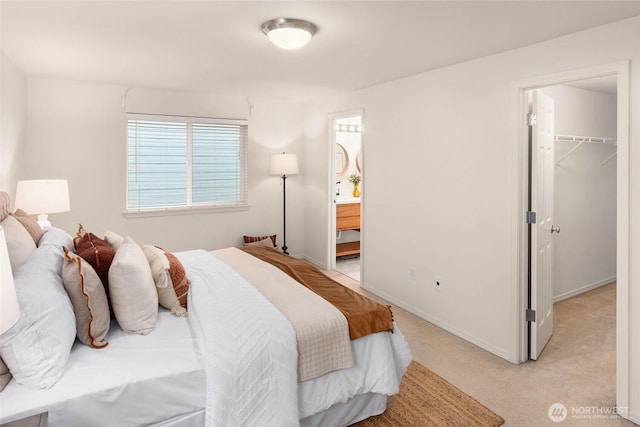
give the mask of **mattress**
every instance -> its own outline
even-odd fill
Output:
[[[34,391],[23,387],[15,381],[11,381],[0,395],[0,424],[49,411],[49,426],[54,427],[90,426],[94,427],[135,426],[155,424],[204,410],[206,392],[205,375],[197,354],[187,318],[176,317],[167,310],[160,308],[157,325],[154,331],[147,335],[125,334],[113,320],[107,339],[109,346],[103,349],[94,349],[76,342],[73,346],[65,375],[51,389]]]

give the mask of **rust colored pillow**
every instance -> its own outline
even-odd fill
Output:
[[[244,242],[244,244],[258,242],[267,238],[271,239],[273,243],[273,247],[277,247],[276,241],[277,235],[273,234],[275,235],[265,236],[249,236],[245,235],[243,236]]]
[[[38,223],[34,218],[24,211],[18,208],[13,215],[24,227],[29,233],[37,246],[44,232]]]
[[[169,273],[174,290],[181,306],[187,309],[187,300],[189,288],[189,284],[185,269],[181,262],[172,253],[164,251],[169,263]]]
[[[84,232],[83,226],[80,224],[78,232],[74,239],[75,253],[90,264],[98,275],[105,289],[107,297],[109,298],[108,279],[109,270],[115,254],[115,250],[104,240],[89,232]]]

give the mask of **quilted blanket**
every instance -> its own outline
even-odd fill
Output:
[[[299,283],[276,267],[236,248],[227,248],[211,252],[215,256],[237,271],[267,298],[290,322],[296,333],[298,353],[298,382],[306,381],[334,371],[353,367],[353,359],[347,320],[343,314],[330,303]]]
[[[206,412],[206,426],[216,427],[251,426],[265,426],[282,427],[299,425],[297,389],[297,350],[295,333],[288,320],[258,291],[230,267],[206,251],[179,252],[178,257],[188,271],[191,284],[188,304],[190,325],[197,342],[207,377]]]

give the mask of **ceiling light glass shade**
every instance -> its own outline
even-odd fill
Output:
[[[310,22],[298,19],[284,18],[278,18],[266,22],[262,24],[261,29],[276,46],[288,50],[297,49],[305,45],[317,31],[317,26]]]

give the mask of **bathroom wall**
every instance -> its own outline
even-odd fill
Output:
[[[361,138],[361,132],[345,131],[339,131],[337,130],[335,134],[336,143],[343,147],[344,151],[343,155],[337,154],[336,162],[339,170],[340,161],[337,159],[341,157],[344,164],[343,172],[336,170],[336,192],[340,194],[336,196],[337,203],[359,203],[361,200],[361,196],[353,196],[354,185],[349,181],[349,177],[353,174],[357,174],[362,178],[362,169],[360,164]],[[343,243],[360,240],[360,232],[356,231],[345,230],[337,233],[336,238],[336,243]],[[338,119],[336,122],[338,125],[361,126],[361,116]],[[362,179],[358,187],[362,191],[364,184]],[[341,148],[336,146],[336,153],[342,152]]]

